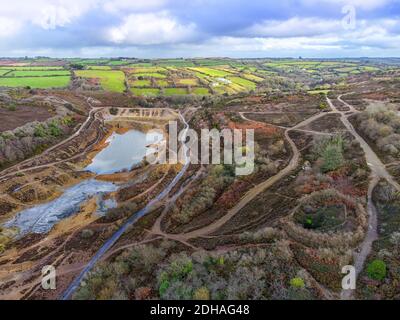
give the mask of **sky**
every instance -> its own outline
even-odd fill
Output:
[[[337,57],[400,57],[400,0],[174,0],[0,0],[0,56],[10,57],[31,56],[72,57],[85,57],[90,58],[105,57],[170,58],[219,57],[245,58],[284,57],[332,58]]]

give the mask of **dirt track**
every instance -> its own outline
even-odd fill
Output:
[[[168,235],[174,237],[183,241],[212,234],[220,228],[257,196],[285,177],[298,167],[300,158],[300,153],[297,147],[289,135],[289,133],[309,124],[310,123],[330,113],[320,113],[309,118],[298,124],[292,128],[285,129],[285,137],[291,146],[293,155],[289,165],[276,174],[265,181],[259,184],[246,193],[237,205],[230,209],[226,215],[209,225],[203,228],[179,235]]]
[[[370,181],[368,195],[368,211],[369,217],[368,228],[365,239],[360,246],[358,251],[354,255],[354,264],[357,276],[362,272],[365,262],[371,251],[373,242],[378,239],[377,226],[377,212],[373,202],[372,195],[373,191],[380,179],[384,179],[398,191],[400,191],[400,186],[388,172],[385,166],[369,145],[356,131],[348,119],[349,116],[357,112],[354,107],[342,100],[341,96],[337,99],[346,105],[354,112],[349,115],[344,112],[338,111],[329,98],[326,99],[331,108],[337,111],[341,114],[341,120],[348,130],[360,144],[365,154],[367,163],[371,170]],[[354,292],[351,290],[343,290],[341,293],[341,298],[345,300],[353,299]]]
[[[55,161],[45,164],[33,166],[29,167],[30,168],[21,169],[21,166],[28,164],[32,162],[37,159],[49,154],[56,149],[61,147],[80,135],[83,130],[87,129],[88,126],[95,118],[96,113],[102,109],[100,108],[93,108],[89,113],[88,117],[85,121],[75,133],[59,143],[47,149],[41,154],[23,161],[14,166],[8,168],[2,171],[0,175],[0,183],[7,179],[21,173],[38,169],[45,168],[58,164],[65,162],[70,161],[80,156],[81,154],[59,161]]]

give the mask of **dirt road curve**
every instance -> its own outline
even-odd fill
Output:
[[[339,113],[339,112],[336,108],[332,108],[332,111],[323,113],[319,113],[303,121],[291,128],[286,128],[285,133],[285,137],[292,149],[293,156],[288,166],[279,172],[274,176],[256,186],[247,193],[235,207],[234,207],[224,216],[210,225],[203,228],[186,233],[178,236],[184,240],[188,240],[194,238],[208,235],[216,231],[231,219],[236,214],[250,202],[260,194],[277,182],[289,174],[299,166],[300,154],[298,148],[290,137],[288,132],[295,131],[301,131],[313,134],[321,134],[321,132],[300,129],[306,126],[320,118],[328,114]],[[239,113],[244,120],[256,122],[245,117],[243,113]]]
[[[59,143],[51,147],[38,155],[23,161],[14,166],[8,168],[4,170],[0,174],[0,182],[1,182],[17,174],[38,169],[46,168],[54,165],[72,160],[81,154],[73,156],[73,157],[55,162],[53,162],[46,164],[29,167],[30,168],[21,169],[19,168],[23,165],[33,161],[45,155],[69,142],[73,139],[80,135],[82,131],[86,128],[90,121],[94,120],[96,113],[102,110],[102,108],[92,108],[89,113],[87,118],[85,121],[75,133]]]
[[[380,179],[385,179],[398,191],[400,191],[400,186],[388,172],[385,166],[369,145],[356,131],[348,119],[349,115],[346,115],[345,112],[339,112],[328,97],[327,101],[333,110],[338,111],[341,115],[341,120],[347,129],[360,144],[365,154],[367,163],[371,170],[370,181],[368,195],[368,205],[367,209],[369,215],[368,228],[365,239],[360,246],[358,251],[354,255],[354,264],[357,276],[362,272],[365,262],[371,251],[373,242],[378,239],[377,228],[378,222],[376,208],[375,208],[372,197],[373,191]],[[348,300],[354,298],[354,292],[351,290],[342,290],[341,295],[341,299]],[[354,107],[343,101],[340,97],[338,99],[352,110],[357,112]]]
[[[217,230],[225,224],[235,215],[250,202],[261,193],[284,177],[297,168],[300,158],[300,154],[296,146],[292,140],[289,136],[289,128],[285,133],[286,138],[290,144],[293,152],[293,156],[288,166],[287,166],[276,175],[261,183],[256,186],[249,191],[245,195],[236,206],[229,210],[227,214],[218,220],[207,226],[203,228],[195,230],[191,232],[179,235],[186,240],[203,236],[211,234]]]
[[[187,240],[208,235],[216,231],[220,228],[249,203],[260,194],[280,180],[288,175],[299,166],[300,153],[297,147],[289,135],[289,133],[309,124],[310,123],[332,112],[324,113],[317,114],[303,121],[292,128],[285,129],[285,137],[292,149],[293,156],[288,166],[287,166],[275,175],[271,177],[267,180],[259,184],[246,193],[245,195],[238,204],[228,211],[228,213],[218,220],[203,228],[179,235],[179,239],[187,241]],[[246,118],[245,119],[249,121],[253,121]]]

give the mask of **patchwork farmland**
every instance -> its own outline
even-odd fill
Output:
[[[27,87],[36,89],[64,88],[69,87],[81,91],[104,91],[128,94],[141,97],[180,96],[193,96],[204,97],[214,95],[232,95],[253,92],[271,92],[275,90],[300,90],[307,91],[311,94],[328,93],[332,84],[344,82],[348,77],[369,73],[378,73],[384,71],[385,67],[379,64],[367,61],[337,60],[265,59],[252,60],[214,59],[174,59],[152,60],[124,59],[75,59],[53,60],[33,59],[24,63],[19,62],[14,64],[0,65],[0,87]]]
[[[28,87],[36,89],[61,88],[68,87],[71,79],[71,73],[69,70],[65,70],[61,67],[49,67],[45,66],[41,67],[29,66],[8,66],[4,67],[0,67],[0,87]]]
[[[344,293],[341,289],[341,266],[354,264],[359,266],[359,288],[350,294],[356,299],[399,296],[398,275],[390,270],[399,270],[400,147],[399,60],[329,60],[278,59],[236,60],[222,59],[164,60],[110,59],[20,60],[0,59],[0,80],[6,82],[0,89],[0,224],[0,278],[0,297],[18,299],[200,299],[340,299]],[[186,125],[196,133],[214,128],[221,132],[233,129],[254,130],[254,170],[249,175],[239,176],[234,172],[240,163],[214,164],[153,164],[131,153],[150,145],[144,135],[155,129],[168,136],[171,132],[168,124],[171,119],[178,119],[180,128]],[[57,290],[44,290],[38,280],[44,264],[57,262]],[[379,231],[373,246],[369,234]],[[79,285],[82,269],[86,285]],[[373,217],[378,218],[372,229],[370,222]],[[119,166],[120,159],[127,159],[126,165]],[[224,152],[225,140],[217,148]],[[377,278],[374,268],[382,268]],[[147,212],[132,224],[141,212]],[[23,88],[6,88],[12,85]]]

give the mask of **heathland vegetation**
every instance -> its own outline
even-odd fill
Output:
[[[400,89],[399,60],[365,59],[178,59],[150,60],[125,58],[103,59],[41,59],[0,60],[0,194],[0,266],[8,272],[0,272],[0,296],[25,299],[60,298],[72,281],[102,247],[101,256],[71,298],[80,299],[341,299],[342,266],[356,265],[360,274],[354,298],[399,299],[400,179],[400,109],[398,93]],[[179,113],[197,134],[203,129],[253,129],[255,133],[254,150],[254,170],[247,176],[236,176],[237,162],[221,164],[153,165],[144,160],[113,173],[98,175],[88,171],[88,164],[113,143],[112,136],[122,136],[132,129],[142,131],[161,129],[168,137],[168,120],[180,118]],[[111,185],[113,192],[80,193],[83,202],[60,213],[59,220],[48,233],[20,233],[19,227],[8,223],[14,217],[23,218],[22,211],[39,208],[87,182]],[[57,264],[57,290],[42,290],[36,276],[50,260]],[[49,221],[46,211],[34,222],[36,226]],[[1,82],[14,82],[22,88],[12,88]],[[161,201],[155,201],[165,190],[169,191]],[[110,248],[103,246],[120,235]],[[128,148],[123,147],[117,155],[124,155]],[[136,223],[125,225],[139,217]]]

